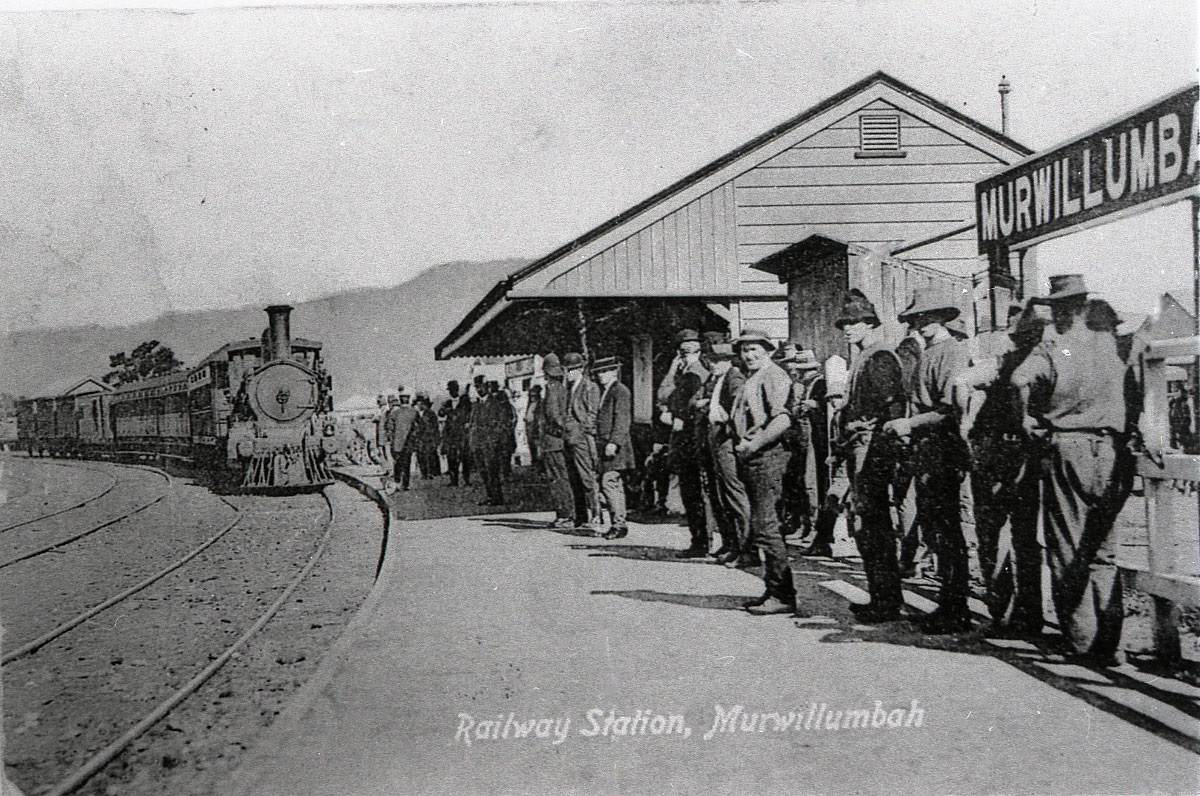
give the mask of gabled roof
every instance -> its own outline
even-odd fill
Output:
[[[435,348],[436,357],[441,358],[446,349],[465,335],[496,307],[517,284],[604,236],[659,204],[713,176],[759,149],[763,148],[875,86],[884,86],[948,119],[958,123],[995,147],[1024,156],[1034,152],[1020,143],[881,71],[877,71],[704,166],[532,263],[516,270],[497,283],[486,295]]]

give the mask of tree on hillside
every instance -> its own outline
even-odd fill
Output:
[[[157,339],[141,343],[129,353],[121,352],[109,356],[111,371],[102,378],[107,384],[118,386],[148,378],[177,372],[182,369],[183,363],[177,359],[173,351],[169,348],[161,346]]]

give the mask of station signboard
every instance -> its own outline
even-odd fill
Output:
[[[1200,89],[1194,84],[1060,146],[1026,159],[976,184],[977,236],[981,255],[1003,248],[1020,249],[1083,227],[1102,223],[1196,194],[1200,179]]]

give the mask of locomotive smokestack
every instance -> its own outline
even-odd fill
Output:
[[[290,314],[293,308],[287,305],[273,305],[265,308],[269,317],[270,343],[271,359],[291,359]]]

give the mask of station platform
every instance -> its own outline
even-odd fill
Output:
[[[370,598],[308,684],[220,790],[221,796],[397,796],[401,794],[496,794],[1061,793],[1197,792],[1200,782],[1200,689],[1126,665],[1112,670],[1085,669],[1026,642],[922,637],[909,622],[874,628],[854,624],[848,604],[866,599],[856,560],[793,558],[803,617],[751,617],[740,606],[763,590],[755,574],[673,555],[687,545],[687,532],[676,523],[633,524],[628,538],[612,541],[547,530],[548,513],[523,513],[392,522],[387,555]],[[905,596],[916,609],[932,607],[915,586]]]

